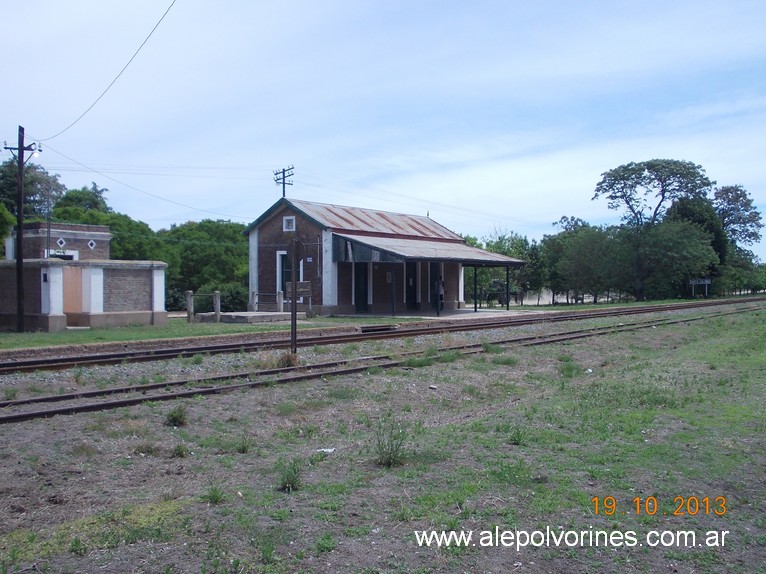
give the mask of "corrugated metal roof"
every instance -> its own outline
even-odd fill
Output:
[[[383,211],[288,199],[287,202],[310,217],[323,226],[337,231],[370,233],[458,241],[463,241],[459,235],[427,217],[388,212]]]
[[[524,264],[522,260],[491,252],[462,243],[455,243],[440,241],[432,241],[421,239],[412,239],[346,234],[336,233],[335,235],[349,241],[360,243],[369,247],[398,257],[405,260],[455,261],[470,265],[520,266]]]

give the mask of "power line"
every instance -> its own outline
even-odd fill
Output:
[[[88,166],[72,158],[53,148],[49,145],[47,149],[82,167],[91,172],[127,188],[162,201],[192,210],[228,218],[233,219],[242,219],[248,221],[254,220],[256,218],[250,218],[239,215],[232,215],[199,208],[160,196],[146,191],[121,181]]]
[[[38,141],[49,141],[63,134],[80,121],[105,95],[121,76],[132,62],[159,26],[175,3],[177,0],[172,0],[170,5],[159,20],[154,27],[122,69],[107,87],[85,111],[70,124],[58,133],[47,138]]]

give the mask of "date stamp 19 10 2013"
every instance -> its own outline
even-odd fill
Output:
[[[686,516],[708,515],[723,516],[727,513],[727,501],[725,496],[712,497],[682,496],[674,496],[672,506],[665,511],[661,511],[660,501],[654,496],[632,498],[631,504],[620,506],[615,497],[611,496],[600,497],[595,495],[591,500],[596,515],[612,516],[616,514],[621,515],[631,514],[636,516],[645,515],[653,516],[658,515],[665,515],[681,517]]]

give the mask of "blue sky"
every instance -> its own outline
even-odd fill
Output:
[[[458,233],[483,237],[508,230],[539,240],[563,214],[595,223],[618,223],[620,213],[608,210],[605,200],[590,201],[602,173],[627,162],[663,158],[693,161],[720,185],[742,184],[766,214],[766,3],[755,1],[430,2],[286,1],[279,2],[178,0],[124,73],[91,111],[64,133],[53,138],[89,107],[122,69],[172,1],[38,0],[4,7],[4,81],[0,138],[15,143],[18,124],[24,126],[30,139],[45,140],[38,162],[70,188],[96,184],[109,189],[107,200],[113,208],[158,229],[204,217],[250,223],[282,195],[273,182],[273,170],[295,165],[294,185],[286,191],[293,198],[429,215]],[[752,247],[766,261],[766,242]]]

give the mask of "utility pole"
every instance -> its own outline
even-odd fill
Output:
[[[15,250],[16,262],[17,319],[17,332],[24,332],[24,294],[23,277],[24,273],[23,254],[24,197],[24,167],[25,163],[24,152],[29,151],[36,155],[39,150],[36,142],[25,146],[25,129],[19,125],[18,132],[18,147],[14,148],[6,145],[5,149],[15,153],[18,165],[17,180],[17,193],[16,206],[17,216]]]
[[[274,180],[277,185],[282,185],[282,197],[284,198],[286,195],[286,185],[293,185],[293,181],[288,181],[287,178],[293,177],[294,166],[289,167],[274,171]]]

